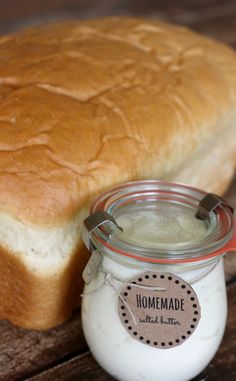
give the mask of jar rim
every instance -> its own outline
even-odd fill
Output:
[[[105,254],[125,257],[130,260],[146,262],[152,263],[167,264],[189,263],[202,261],[217,257],[223,254],[224,248],[232,237],[234,229],[234,221],[233,214],[230,208],[225,205],[221,204],[213,211],[209,213],[207,232],[203,239],[194,242],[190,241],[185,244],[178,244],[173,247],[173,244],[159,245],[159,247],[146,247],[142,245],[128,242],[123,238],[121,233],[116,229],[112,231],[103,227],[98,227],[91,233],[91,239],[93,246]],[[166,202],[184,207],[193,208],[196,212],[200,201],[208,193],[200,189],[181,183],[156,180],[142,180],[130,182],[116,186],[103,193],[95,200],[90,209],[90,214],[100,211],[104,211],[110,213],[115,219],[115,214],[123,208],[132,204],[135,207],[142,204],[142,207],[150,206],[150,202]]]

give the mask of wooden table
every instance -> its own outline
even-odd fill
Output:
[[[36,23],[42,20],[59,19],[66,17],[78,17],[82,18],[114,14],[119,15],[133,15],[164,19],[189,26],[195,30],[217,38],[236,47],[236,2],[231,0],[184,0],[180,1],[163,0],[159,1],[151,0],[130,0],[126,1],[118,0],[83,1],[69,0],[41,0],[36,1],[28,0],[0,0],[0,32],[6,32],[17,29],[22,26]],[[80,311],[76,311],[70,321],[47,332],[38,332],[17,328],[4,321],[0,322],[0,381],[17,381],[21,380],[36,381],[46,381],[50,380],[57,381],[84,381],[93,380],[100,381],[113,380],[97,364],[91,355],[87,347],[82,333],[80,317]],[[228,285],[229,312],[226,332],[220,349],[212,362],[207,369],[207,381],[236,381],[236,272],[233,271]],[[236,178],[226,196],[227,200],[236,207]]]

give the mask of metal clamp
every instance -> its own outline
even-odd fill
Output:
[[[124,230],[119,226],[118,225],[112,215],[104,211],[98,211],[92,214],[83,221],[82,238],[83,241],[89,251],[91,252],[95,249],[94,248],[91,241],[91,233],[97,228],[104,224],[106,224],[109,229],[110,227],[110,230],[111,234],[114,230],[114,228],[117,228],[122,231]]]
[[[218,206],[223,205],[227,207],[231,210],[232,213],[234,213],[234,208],[227,203],[223,198],[217,195],[212,193],[208,193],[207,195],[203,197],[199,204],[197,212],[195,216],[199,219],[204,220],[208,218],[209,217],[209,213],[215,210]]]
[[[112,215],[104,211],[97,211],[89,216],[83,221],[82,234],[82,239],[87,248],[92,254],[89,259],[82,274],[82,276],[86,284],[90,283],[96,273],[98,268],[100,265],[102,258],[101,254],[96,249],[93,244],[91,240],[91,235],[94,230],[102,225],[106,224],[107,229],[110,234],[117,228],[123,231],[123,230],[116,222]]]

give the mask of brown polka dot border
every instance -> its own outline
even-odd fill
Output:
[[[197,295],[193,288],[185,281],[181,278],[171,273],[160,273],[148,271],[139,275],[128,282],[121,292],[118,302],[118,309],[121,322],[128,333],[136,340],[146,345],[162,349],[169,349],[182,344],[191,337],[197,327],[201,317],[201,310]],[[154,289],[159,287],[161,290]]]

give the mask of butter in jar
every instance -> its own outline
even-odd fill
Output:
[[[83,291],[82,308],[82,325],[86,340],[91,351],[98,363],[117,380],[126,381],[188,381],[198,375],[209,363],[215,354],[223,337],[227,314],[227,303],[223,261],[223,255],[235,247],[234,223],[232,209],[216,195],[208,195],[203,191],[181,184],[158,181],[140,181],[128,183],[114,188],[99,197],[92,206],[90,216],[84,221],[83,238],[86,245],[92,254],[83,274],[86,283]]]

